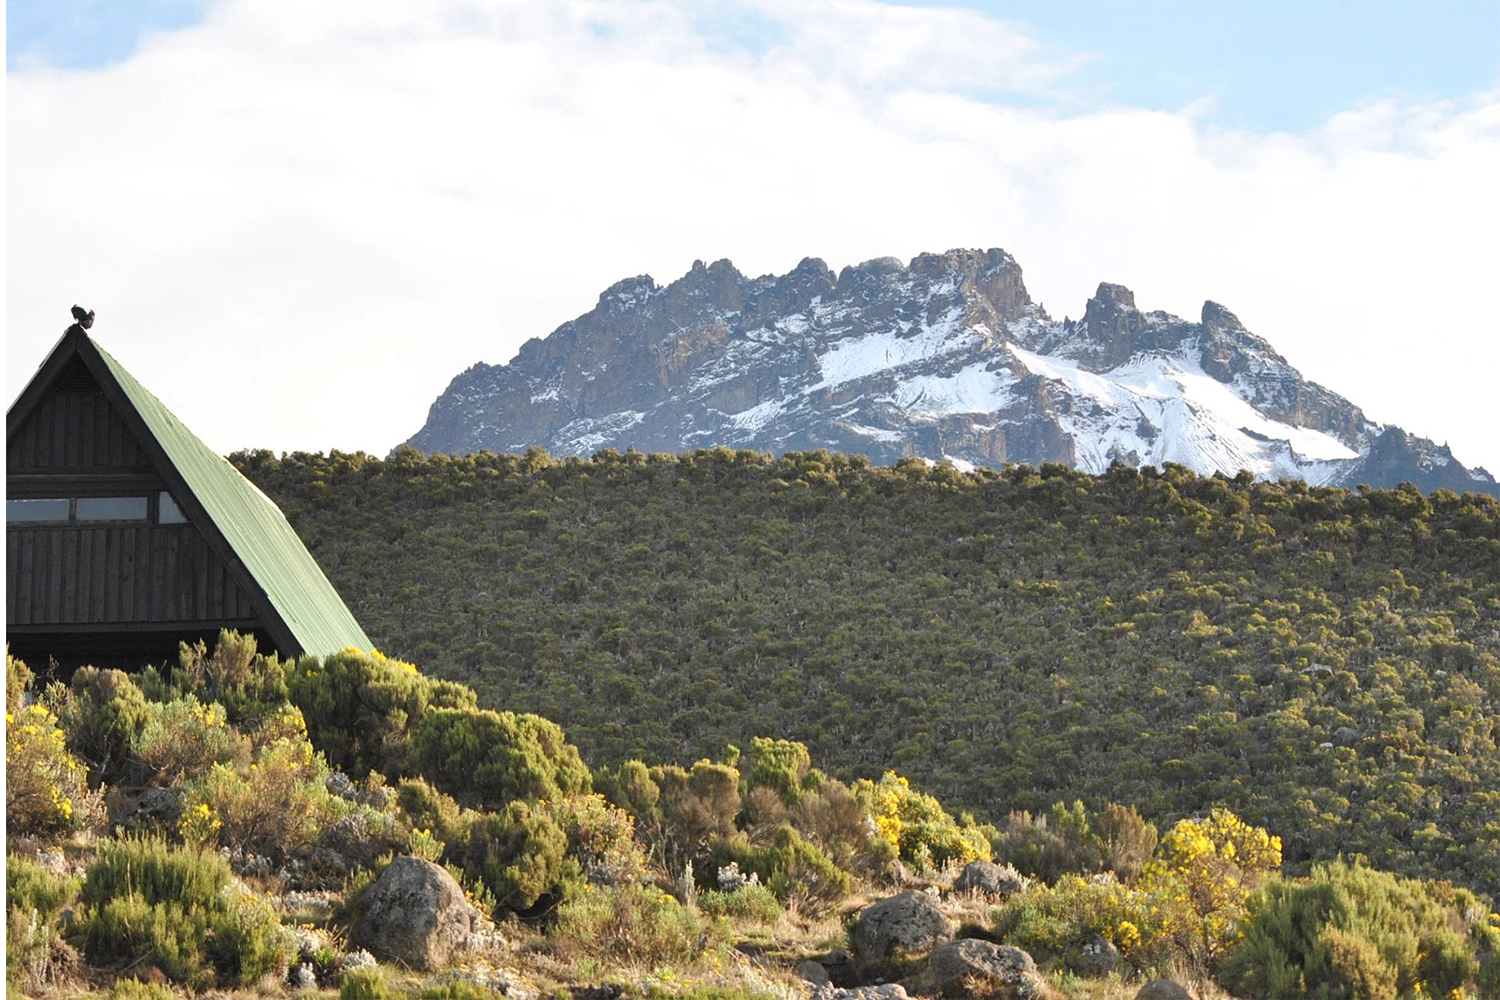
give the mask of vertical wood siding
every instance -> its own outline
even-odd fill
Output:
[[[14,625],[197,622],[250,619],[252,615],[251,603],[193,525],[140,525],[85,527],[8,527],[6,620]]]

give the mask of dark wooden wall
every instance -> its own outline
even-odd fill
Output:
[[[7,577],[6,612],[8,627],[49,624],[208,622],[252,619],[251,603],[193,524],[101,526],[67,525],[7,526]]]

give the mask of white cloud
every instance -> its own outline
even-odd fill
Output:
[[[1078,57],[1055,52],[974,13],[851,2],[757,4],[371,2],[359,5],[230,0],[195,28],[154,37],[128,62],[90,72],[29,71],[8,77],[8,390],[17,392],[64,324],[74,299],[99,311],[98,338],[215,447],[387,449],[416,430],[446,381],[476,360],[506,361],[521,343],[590,308],[605,285],[632,273],[674,279],[696,258],[730,257],[746,272],[785,271],[809,254],[833,264],[961,246],[1005,246],[1023,263],[1032,292],[1055,313],[1078,315],[1098,280],[1128,283],[1142,306],[1193,315],[1206,297],[1224,303],[1312,376],[1384,419],[1452,443],[1460,460],[1500,470],[1492,390],[1500,329],[1488,301],[1500,228],[1500,92],[1422,107],[1385,103],[1348,110],[1308,135],[1220,132],[1190,108],[1177,114],[1122,108],[1063,113],[1037,103],[1064,90]],[[702,13],[754,16],[770,27],[758,49],[722,44]]]

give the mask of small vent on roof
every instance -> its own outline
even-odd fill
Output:
[[[103,391],[80,357],[74,357],[59,375],[56,385],[56,391],[63,393],[99,393]]]

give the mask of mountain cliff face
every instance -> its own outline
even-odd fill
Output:
[[[1487,471],[1462,467],[1445,447],[1372,422],[1353,403],[1303,377],[1223,306],[1207,301],[1197,322],[1138,309],[1130,289],[1102,283],[1079,320],[1054,321],[1028,296],[1018,263],[1001,249],[875,259],[834,274],[820,259],[806,259],[787,275],[747,278],[726,260],[702,264],[664,288],[645,275],[606,288],[594,310],[525,345],[508,365],[477,364],[455,378],[408,444],[424,452],[520,451],[537,445],[556,455],[588,455],[605,448],[674,452],[718,445],[772,452],[822,449],[867,455],[879,465],[912,456],[978,466],[1056,462],[1099,473],[1116,461],[1137,465],[1177,462],[1200,473],[1249,471],[1261,478],[1304,478],[1313,484],[1389,486],[1407,480],[1423,489],[1500,491]]]

